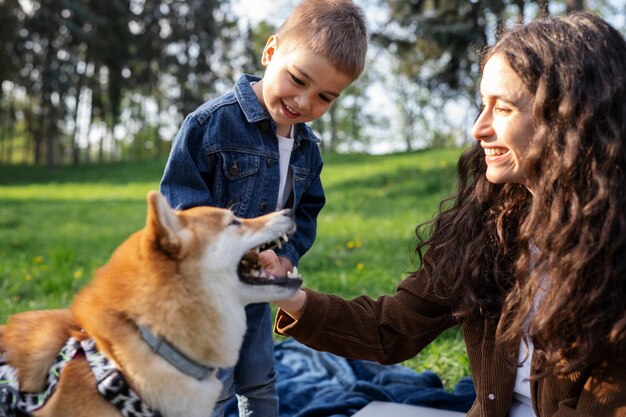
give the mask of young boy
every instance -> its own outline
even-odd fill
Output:
[[[255,217],[277,209],[290,208],[294,210],[297,227],[296,232],[282,247],[260,253],[260,263],[274,276],[285,276],[312,245],[316,231],[316,217],[326,201],[320,179],[322,159],[317,145],[319,141],[305,123],[321,117],[349,84],[357,78],[363,69],[367,47],[366,25],[363,11],[350,0],[305,0],[293,12],[276,33],[269,38],[262,54],[262,63],[266,68],[263,79],[245,74],[239,79],[231,93],[205,103],[186,118],[175,138],[161,183],[161,190],[174,208],[181,209],[202,205],[210,205],[229,208],[239,217]],[[271,310],[268,304],[256,304],[246,307],[248,328],[236,367],[219,372],[225,387],[212,416],[223,416],[225,403],[237,393],[240,416],[278,417],[278,400],[275,381]]]

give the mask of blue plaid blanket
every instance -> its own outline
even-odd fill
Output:
[[[417,372],[401,365],[381,365],[374,362],[358,360],[350,360],[325,352],[318,352],[290,339],[275,345],[277,380],[280,403],[280,417],[338,417],[351,416],[372,401],[396,402],[464,412],[468,411],[476,396],[473,384],[470,378],[464,378],[457,382],[453,392],[446,391],[436,373],[429,371]],[[226,416],[231,417],[237,416],[236,402],[231,402],[226,409]]]

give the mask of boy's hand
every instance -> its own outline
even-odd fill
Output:
[[[287,258],[283,257],[278,257],[274,251],[270,249],[271,250],[266,250],[259,253],[259,262],[263,268],[269,272],[273,275],[279,277],[285,277],[289,271],[293,270],[293,266]]]
[[[263,268],[275,276],[282,277],[286,276],[288,272],[293,270],[293,266],[287,257],[278,257],[273,250],[267,250],[259,253],[259,262]],[[302,290],[298,290],[293,297],[287,300],[275,301],[272,303],[284,310],[296,320],[300,318],[302,309],[306,299],[306,293]]]

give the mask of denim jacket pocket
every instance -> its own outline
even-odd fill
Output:
[[[237,180],[258,173],[260,168],[260,157],[256,155],[238,152],[221,152],[222,162],[222,168],[225,177],[230,180]]]
[[[233,152],[220,152],[220,154],[223,177],[222,191],[218,194],[227,198],[227,201],[220,202],[222,206],[231,208],[238,216],[244,216],[250,206],[253,193],[256,187],[255,183],[259,174],[261,163],[261,159],[258,155],[242,152],[231,151]]]

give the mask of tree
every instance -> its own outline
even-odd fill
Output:
[[[57,0],[48,0],[40,2],[33,2],[33,14],[27,15],[18,45],[18,50],[23,60],[20,84],[26,87],[29,92],[38,98],[37,109],[38,119],[37,123],[27,125],[35,141],[34,158],[37,163],[44,157],[47,165],[50,169],[55,165],[56,137],[59,132],[60,122],[66,116],[65,98],[67,94],[72,70],[68,63],[69,53],[76,26],[69,23],[72,17],[71,10],[67,8],[64,2]]]
[[[569,13],[576,10],[583,10],[584,8],[584,0],[567,0],[566,3],[566,12]]]
[[[484,9],[481,2],[459,2],[452,0],[399,2],[387,1],[390,11],[390,16],[387,25],[372,35],[373,41],[400,58],[401,63],[397,70],[428,88],[436,87],[453,92],[462,91],[475,91],[474,79],[476,58],[474,48],[487,44],[487,20],[484,15]],[[494,5],[500,3],[493,0]]]
[[[168,2],[167,7],[168,12],[164,16],[169,26],[169,35],[163,39],[166,45],[164,59],[165,65],[164,69],[166,73],[176,79],[178,87],[176,103],[181,114],[185,115],[191,112],[211,94],[215,92],[214,87],[219,79],[233,79],[232,67],[228,63],[228,54],[238,36],[238,29],[235,21],[231,20],[226,12],[227,3],[219,0],[191,0],[184,2]]]
[[[19,72],[19,61],[15,49],[17,40],[19,36],[19,29],[25,17],[21,10],[17,0],[5,0],[0,3],[0,80],[3,80],[0,86],[0,164],[3,160],[11,162],[13,153],[13,137],[15,133],[14,127],[16,123],[16,110],[14,104],[15,99],[13,95]]]

